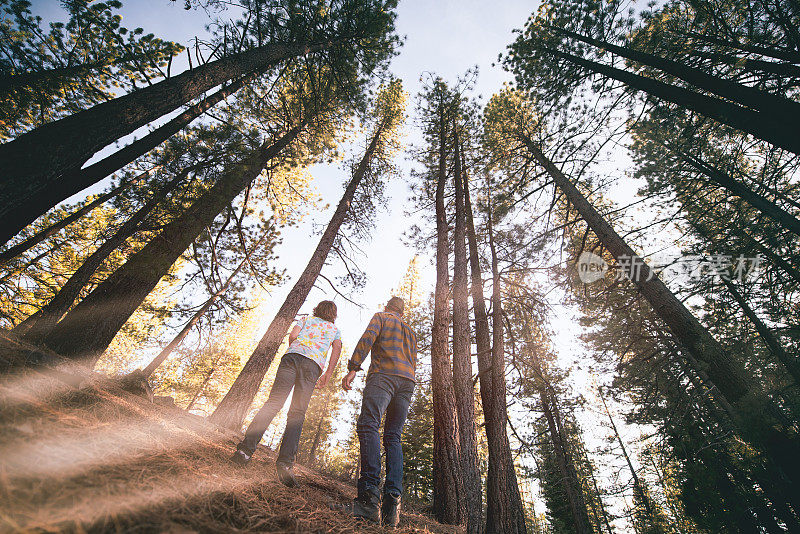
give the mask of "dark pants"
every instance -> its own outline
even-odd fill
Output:
[[[321,373],[321,369],[314,361],[299,354],[286,353],[280,362],[268,400],[259,411],[247,429],[244,440],[237,447],[251,456],[267,428],[284,404],[293,387],[294,391],[287,417],[287,422],[276,463],[290,467],[294,465],[306,411],[316,383]]]
[[[363,498],[367,495],[376,493],[380,483],[380,446],[378,434],[382,416],[386,414],[383,436],[383,442],[386,454],[386,476],[383,491],[398,496],[402,494],[403,456],[401,441],[402,429],[405,422],[415,386],[415,382],[407,378],[375,372],[367,376],[363,396],[361,412],[357,422],[357,430],[360,445],[361,467],[358,489],[359,498]]]

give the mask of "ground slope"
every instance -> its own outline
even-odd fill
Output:
[[[277,482],[272,455],[262,448],[246,469],[235,467],[227,461],[239,436],[217,428],[174,407],[161,407],[84,372],[84,384],[70,385],[36,370],[0,376],[0,532],[327,532],[384,532],[329,509],[330,502],[343,502],[353,497],[356,489],[298,465],[299,488],[289,489]],[[399,532],[458,532],[419,514],[403,513]],[[19,349],[6,335],[0,335],[0,357]]]

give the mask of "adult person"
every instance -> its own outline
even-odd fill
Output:
[[[321,302],[313,309],[313,315],[298,320],[289,335],[289,346],[280,363],[268,399],[252,421],[231,460],[236,464],[244,466],[249,462],[266,429],[284,404],[290,392],[294,389],[285,428],[276,462],[276,468],[280,481],[290,487],[295,487],[297,483],[293,470],[305,415],[314,389],[324,389],[332,375],[340,357],[342,345],[340,330],[334,325],[337,315],[336,303],[326,300]],[[322,374],[330,346],[333,348],[327,368]]]
[[[391,297],[384,310],[374,315],[356,347],[348,364],[348,374],[342,379],[342,386],[346,391],[351,389],[353,380],[370,350],[372,355],[364,389],[361,410],[357,423],[357,433],[359,438],[361,465],[357,498],[352,502],[352,515],[393,527],[397,526],[402,492],[403,458],[401,441],[402,431],[414,390],[417,352],[416,332],[403,320],[404,300],[398,297]],[[386,456],[386,472],[382,500],[379,488],[380,480],[380,447],[378,431],[384,413],[385,417],[383,440]]]

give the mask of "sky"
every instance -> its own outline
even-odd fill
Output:
[[[472,93],[485,101],[512,77],[493,63],[514,38],[513,29],[522,27],[539,2],[513,0],[499,1],[457,0],[400,0],[397,12],[397,32],[406,38],[398,56],[392,60],[391,72],[403,81],[404,87],[410,94],[406,144],[421,144],[421,137],[414,125],[414,97],[422,87],[421,76],[432,73],[452,82],[476,65],[480,71]],[[341,329],[345,346],[353,348],[373,313],[381,308],[401,281],[410,260],[417,251],[408,245],[403,236],[411,224],[407,212],[410,207],[408,179],[415,163],[403,154],[397,161],[401,175],[387,186],[388,206],[378,214],[378,223],[372,239],[360,245],[365,253],[359,264],[369,278],[363,290],[352,297],[361,307],[350,304],[330,291],[313,290],[300,312],[307,314],[320,299],[332,298],[340,308],[337,326]],[[301,225],[282,231],[283,242],[276,250],[280,268],[285,268],[288,277],[282,285],[273,290],[267,304],[264,329],[308,261],[318,238],[312,230],[326,224],[343,190],[342,185],[349,174],[339,165],[318,165],[312,169],[318,191],[330,206],[330,210],[313,212]],[[209,17],[201,10],[184,11],[182,0],[125,0],[121,12],[124,25],[130,28],[140,26],[159,37],[187,45],[198,32],[202,35]],[[560,360],[565,366],[585,356],[585,350],[578,339],[575,310],[563,308],[555,302],[550,319],[554,345]],[[34,10],[48,19],[60,17],[58,0],[33,0]],[[432,251],[422,251],[423,283],[429,291],[433,289]],[[589,370],[574,368],[573,383],[591,384],[594,378]],[[623,203],[636,191],[629,182],[616,192]],[[173,72],[178,71],[185,62],[185,55],[173,63]],[[589,434],[599,432],[597,425],[583,425]],[[327,269],[322,272],[329,277],[337,272]],[[88,193],[96,192],[108,184],[101,184]],[[602,439],[599,435],[588,439],[597,443]],[[142,136],[143,129],[133,134]]]

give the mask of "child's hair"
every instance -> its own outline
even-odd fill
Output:
[[[313,310],[313,315],[329,322],[334,323],[337,317],[337,309],[336,305],[333,301],[325,300],[319,303]]]

